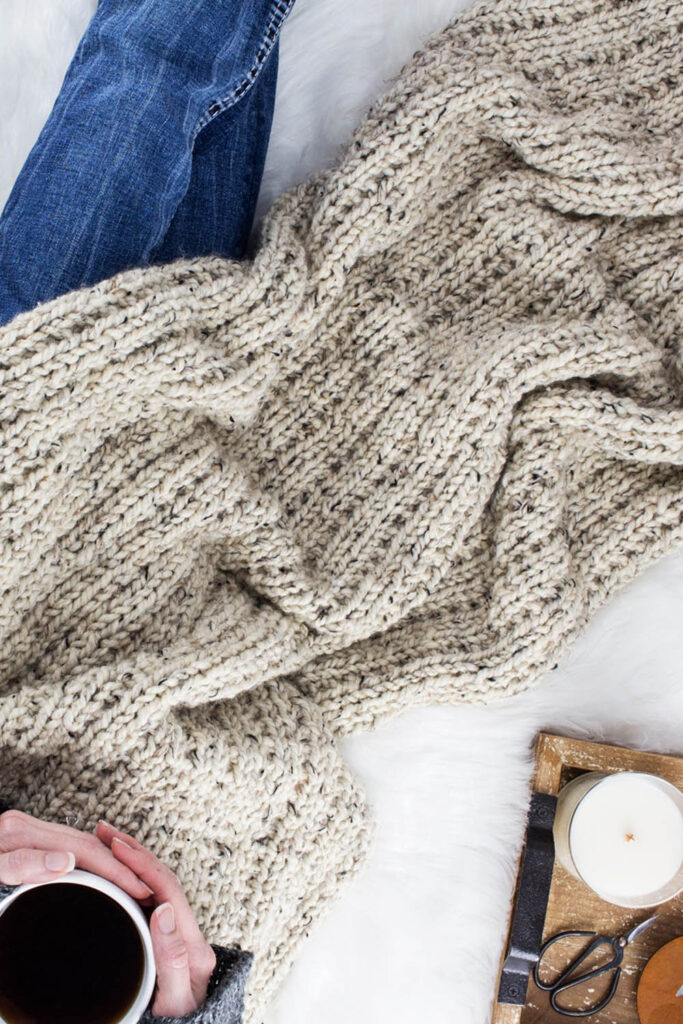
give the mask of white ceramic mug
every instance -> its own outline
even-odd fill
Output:
[[[156,969],[151,936],[147,922],[141,909],[134,899],[114,883],[93,873],[78,868],[47,882],[22,884],[0,902],[0,916],[11,903],[28,890],[57,883],[72,883],[93,888],[110,897],[126,911],[133,921],[138,931],[142,944],[144,956],[144,965],[142,981],[134,1003],[116,1024],[136,1024],[147,1007],[154,990],[156,979]],[[6,1023],[0,1014],[0,1024]]]

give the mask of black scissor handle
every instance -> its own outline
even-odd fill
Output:
[[[588,954],[588,950],[582,955],[580,959],[572,962],[567,969],[550,983],[544,982],[540,977],[540,967],[547,950],[556,943],[570,937],[582,937],[595,936],[595,932],[587,931],[571,931],[564,932],[548,940],[541,948],[539,956],[534,967],[534,981],[538,988],[548,992],[553,990],[558,984],[562,983],[569,974],[585,959]],[[595,948],[594,943],[593,942],[589,948],[590,952]]]
[[[620,979],[621,970],[620,965],[623,958],[623,947],[620,941],[588,931],[570,931],[559,934],[547,941],[542,948],[538,959],[534,967],[534,981],[539,989],[550,993],[550,1003],[557,1012],[569,1016],[588,1016],[598,1012],[606,1006],[613,997]],[[593,935],[593,940],[581,954],[569,964],[567,968],[549,984],[540,978],[540,966],[546,952],[556,942],[572,937],[589,937]],[[611,970],[615,970],[615,974],[609,992],[599,1004],[585,1009],[571,1009],[563,1006],[557,1002],[557,997],[563,992]],[[607,945],[614,955],[610,961],[581,975],[574,976],[580,965],[590,957],[592,953],[603,945]]]
[[[550,995],[550,1004],[555,1011],[565,1016],[586,1017],[600,1013],[611,1001],[616,991],[621,976],[621,968],[617,966],[609,991],[600,1002],[583,1009],[575,1009],[566,1007],[558,1003],[557,998],[562,992],[599,974],[614,968],[614,964],[608,964],[598,970],[573,981],[560,986],[552,991]]]

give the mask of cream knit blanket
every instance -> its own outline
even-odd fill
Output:
[[[253,261],[241,265],[213,257],[127,273],[42,306],[0,330],[0,636],[0,790],[9,803],[38,815],[91,829],[102,812],[146,842],[178,872],[209,939],[255,951],[246,1018],[255,1022],[311,923],[363,857],[370,835],[362,796],[340,756],[338,737],[416,702],[491,700],[526,688],[554,663],[594,610],[625,582],[683,538],[683,74],[683,0],[487,0],[474,6],[418,54],[354,136],[338,166],[276,202]]]

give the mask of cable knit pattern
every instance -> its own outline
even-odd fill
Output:
[[[246,991],[246,1022],[255,1023],[312,922],[362,861],[372,832],[364,799],[341,757],[339,739],[411,704],[506,697],[530,685],[556,661],[593,612],[620,586],[683,539],[682,0],[483,0],[419,51],[354,135],[336,167],[280,198],[267,219],[254,260],[242,265],[211,257],[126,273],[23,314],[1,331],[0,654],[0,780],[10,802],[39,816],[92,828],[101,812],[148,844],[178,873],[209,940],[255,951]]]

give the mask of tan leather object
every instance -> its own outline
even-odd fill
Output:
[[[683,1024],[683,936],[668,943],[657,951],[647,964],[640,979],[637,991],[637,1008],[641,1024]]]

